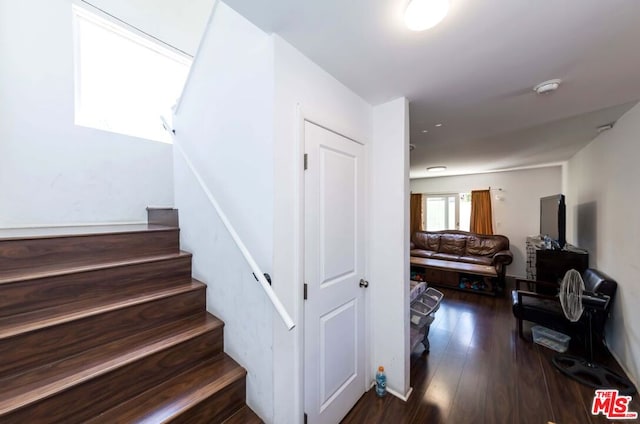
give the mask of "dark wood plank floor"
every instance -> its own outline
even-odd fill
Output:
[[[411,355],[411,385],[414,391],[406,403],[390,395],[379,400],[372,389],[364,395],[345,418],[342,423],[449,423],[454,424],[479,423],[528,423],[545,424],[552,421],[559,424],[612,423],[603,416],[591,416],[590,410],[595,390],[569,379],[554,368],[550,361],[555,352],[518,337],[509,299],[505,297],[496,298],[470,293],[443,289],[445,298],[430,331],[431,351],[425,355],[421,346]],[[598,352],[595,360],[621,372],[619,367],[607,352]],[[634,394],[630,410],[640,412],[640,395]],[[581,346],[572,346],[569,353],[586,356]],[[530,337],[528,322],[525,326],[525,336]]]

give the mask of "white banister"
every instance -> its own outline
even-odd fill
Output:
[[[239,236],[222,210],[220,206],[202,178],[199,174],[183,149],[174,139],[173,146],[180,154],[202,189],[229,233],[252,270],[255,276],[283,321],[288,330],[294,329],[295,325],[292,319],[275,293],[249,251]]]

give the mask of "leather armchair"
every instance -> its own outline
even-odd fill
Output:
[[[513,313],[517,321],[519,335],[523,338],[523,321],[530,321],[566,334],[582,336],[588,333],[588,321],[585,313],[575,324],[569,321],[564,314],[557,294],[549,295],[536,292],[537,288],[544,287],[551,287],[557,292],[560,285],[553,283],[521,279],[516,279],[516,289],[512,291]],[[604,340],[604,327],[612,305],[617,288],[617,283],[604,273],[595,269],[590,268],[581,273],[585,286],[585,291],[606,295],[611,298],[605,310],[596,310],[593,314],[592,322],[593,334],[596,340]]]

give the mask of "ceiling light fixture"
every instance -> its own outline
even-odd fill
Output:
[[[439,123],[435,124],[435,127],[441,127],[444,125],[442,123]]]
[[[446,166],[435,166],[433,167],[428,167],[427,170],[429,172],[441,172],[446,170]]]
[[[424,133],[428,133],[428,130],[424,129],[420,132]]]
[[[548,94],[558,89],[562,81],[559,79],[553,79],[551,80],[545,81],[535,86],[533,89],[536,93],[540,95],[544,94]]]
[[[417,31],[421,31],[429,29],[435,26],[443,20],[447,14],[449,9],[449,0],[411,0],[406,8],[404,18],[405,24],[410,30]]]

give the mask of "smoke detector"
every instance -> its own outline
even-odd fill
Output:
[[[615,123],[615,121],[604,125],[602,125],[596,128],[598,134],[608,130],[612,129]]]
[[[536,93],[540,95],[544,94],[548,94],[558,89],[562,81],[559,79],[553,79],[551,80],[545,81],[535,86],[533,89]]]

